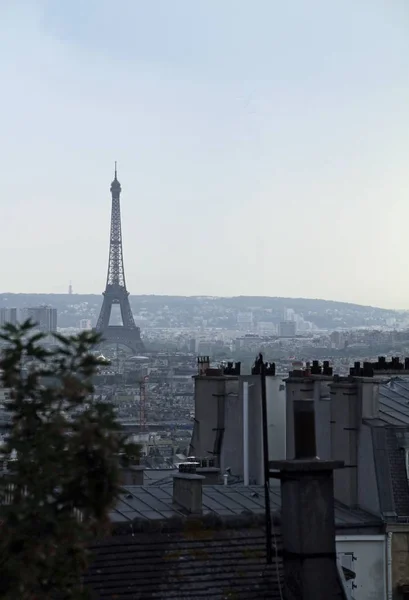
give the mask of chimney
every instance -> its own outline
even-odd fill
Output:
[[[125,486],[138,485],[142,486],[144,483],[144,467],[142,466],[128,465],[130,466],[120,466],[120,477],[121,485]]]
[[[202,511],[202,487],[205,476],[197,474],[197,469],[200,463],[191,463],[183,463],[179,465],[179,472],[173,476],[173,504],[188,515],[199,515]]]
[[[314,456],[318,456],[323,459],[331,459],[329,427],[330,419],[330,409],[329,386],[333,379],[332,370],[327,360],[321,365],[319,361],[312,361],[312,364],[308,363],[304,369],[303,363],[293,363],[293,368],[286,381],[286,457],[291,458],[296,456],[295,441],[295,430],[296,424],[294,420],[295,411],[301,411],[301,402],[309,403],[303,412],[308,413],[312,420],[312,414],[314,414],[316,445],[316,452]],[[307,413],[303,416],[307,418]]]
[[[307,458],[298,460],[276,461],[270,462],[270,468],[280,470],[281,488],[281,528],[283,540],[283,553],[284,579],[288,586],[285,597],[289,600],[340,600],[346,597],[339,574],[336,560],[333,471],[343,466],[342,462]]]
[[[335,498],[350,507],[358,505],[358,479],[357,475],[358,461],[358,434],[361,417],[359,397],[359,386],[356,380],[350,379],[341,379],[330,384],[331,410],[331,459],[344,462],[344,468],[336,472],[334,477],[335,483]]]
[[[315,419],[314,400],[294,400],[293,405],[294,435],[294,443],[295,459],[310,458],[315,458],[317,454],[315,428]]]
[[[198,372],[198,376],[202,376],[206,375],[207,372],[210,367],[210,360],[209,356],[201,356],[197,358]]]
[[[139,465],[139,459],[132,462],[126,457],[122,453],[115,456],[116,462],[119,469],[119,473],[120,485],[124,486],[137,485],[143,485],[144,481],[144,467]]]
[[[197,470],[197,475],[203,476],[203,480],[202,485],[218,485],[222,483],[221,472],[220,468],[214,467],[198,467]]]
[[[296,459],[270,462],[270,468],[280,470],[278,477],[281,481],[281,526],[283,541],[283,560],[285,580],[288,586],[285,596],[288,600],[344,600],[346,596],[340,577],[336,560],[333,471],[343,466],[342,461],[327,461],[311,457],[315,448],[315,424],[308,408],[295,406],[294,410],[295,436]],[[307,431],[302,432],[301,424]]]
[[[311,416],[311,409],[315,421],[314,401],[316,394],[315,387],[320,385],[319,381],[310,376],[305,376],[303,371],[297,368],[292,371],[289,377],[286,381],[286,457],[292,457],[296,456],[295,438],[296,428],[299,424],[295,422],[295,413],[299,414],[302,408],[302,403],[305,403],[308,408],[308,412]]]
[[[208,357],[198,358],[199,374],[194,377],[195,387],[194,397],[195,407],[195,415],[192,435],[189,452],[190,455],[206,458],[213,458],[215,462],[214,466],[220,467],[220,457],[223,445],[226,428],[226,411],[233,408],[237,414],[239,375],[224,375],[221,369],[215,370],[208,368]],[[205,374],[200,374],[201,369],[205,370]]]
[[[220,468],[216,467],[215,460],[214,458],[206,458],[202,459],[196,458],[197,463],[196,470],[196,474],[204,477],[204,480],[202,481],[202,485],[218,485],[222,483],[221,473]],[[184,467],[181,467],[186,469],[186,463],[184,463]]]
[[[368,419],[375,418],[379,416],[379,381],[375,379],[371,378],[372,379],[364,379],[360,381],[360,391],[362,411],[362,419]]]
[[[241,374],[241,362],[237,362],[233,363],[234,362],[228,362],[226,366],[223,369],[223,374],[226,375],[237,375],[237,376]]]

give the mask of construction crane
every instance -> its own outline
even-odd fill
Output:
[[[146,431],[146,404],[147,394],[146,385],[150,377],[146,376],[139,381],[140,391],[140,431]]]

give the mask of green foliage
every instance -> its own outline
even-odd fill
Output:
[[[119,462],[126,464],[138,458],[138,447],[128,443],[116,419],[112,404],[91,401],[93,375],[102,363],[91,351],[100,340],[96,334],[88,332],[68,337],[57,335],[53,347],[44,346],[44,335],[34,332],[33,324],[28,321],[19,326],[7,325],[0,335],[4,345],[0,361],[4,386],[12,389],[11,402],[6,407],[12,420],[5,444],[0,450],[0,460],[7,461],[8,468],[0,478],[0,598],[26,600],[37,598],[85,598],[86,594],[81,585],[81,578],[87,563],[87,545],[94,536],[103,534],[109,527],[108,515],[120,491]]]

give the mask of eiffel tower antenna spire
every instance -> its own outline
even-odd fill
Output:
[[[141,352],[145,349],[140,336],[140,330],[135,324],[129,301],[129,293],[126,287],[123,254],[120,203],[121,186],[117,178],[117,164],[115,160],[115,177],[111,184],[112,206],[111,215],[110,241],[108,267],[106,285],[103,295],[103,301],[96,327],[96,331],[101,334],[106,342],[125,345],[135,353]],[[109,325],[112,307],[115,304],[119,304],[122,318],[122,325]]]

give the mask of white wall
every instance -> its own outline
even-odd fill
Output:
[[[348,588],[350,596],[348,600],[385,600],[386,596],[386,541],[384,535],[358,536],[336,536],[336,549],[337,555],[342,565],[347,567],[356,573],[356,578],[353,582],[358,587],[353,587],[352,582],[348,583]]]

